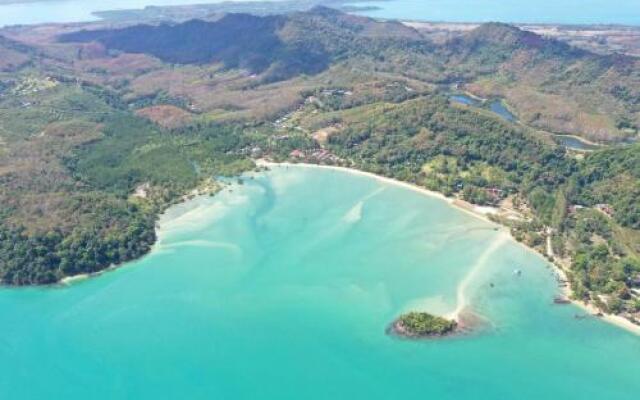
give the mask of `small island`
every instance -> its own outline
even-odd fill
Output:
[[[390,328],[390,332],[399,336],[410,338],[421,338],[442,337],[454,334],[458,329],[458,322],[433,315],[425,312],[410,312],[402,315],[394,321]]]

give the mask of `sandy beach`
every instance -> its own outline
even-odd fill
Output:
[[[62,278],[56,285],[63,285],[68,286],[96,277],[114,270],[120,268],[128,263],[122,263],[124,264],[112,265],[105,269],[92,273],[83,273]]]
[[[569,284],[567,286],[561,288],[562,295],[571,301],[575,305],[579,307],[589,314],[602,320],[640,336],[640,326],[635,324],[623,317],[615,315],[606,314],[598,315],[602,313],[594,305],[582,301],[574,300],[572,297],[573,292]],[[567,281],[567,276],[565,270],[558,265],[552,262],[550,262],[555,272],[559,275],[561,279]]]
[[[82,273],[84,274],[72,275],[74,276],[68,276],[60,280],[59,284],[66,285],[70,285],[77,282],[85,280],[91,277],[91,275],[86,273]]]
[[[259,166],[271,167],[274,166],[289,166],[311,168],[318,168],[335,170],[372,178],[384,183],[405,188],[421,194],[439,199],[446,202],[457,209],[498,227],[503,227],[490,219],[486,216],[495,210],[491,207],[484,207],[471,205],[471,208],[462,206],[460,202],[456,199],[447,197],[441,193],[429,190],[414,184],[409,183],[348,167],[312,164],[308,163],[289,163],[291,162],[276,163],[263,160],[259,160],[255,163]]]
[[[284,166],[330,169],[372,178],[385,183],[405,188],[446,202],[451,206],[472,216],[499,227],[505,227],[491,220],[486,216],[488,207],[483,207],[475,206],[471,209],[459,205],[456,200],[445,196],[441,193],[429,190],[410,183],[404,182],[348,167],[321,165],[306,163],[293,163],[287,162],[281,163],[277,163],[264,160],[257,160],[256,164],[263,167]],[[615,315],[608,315],[596,316],[601,312],[594,306],[584,302],[571,299],[572,289],[568,286],[559,289],[564,296],[571,300],[571,303],[581,308],[591,315],[602,320],[640,336],[640,326],[635,324],[623,317]],[[552,266],[562,279],[566,280],[566,272],[554,263],[547,260],[544,255],[520,242],[514,239],[509,232],[509,239],[520,245],[528,251],[533,253],[542,258]],[[467,304],[460,305],[452,317],[457,317]],[[461,295],[464,299],[464,289]]]
[[[328,169],[371,178],[383,183],[400,187],[431,197],[436,198],[469,215],[493,225],[497,228],[506,228],[490,219],[486,216],[494,212],[495,208],[477,206],[452,198],[447,197],[440,193],[423,188],[413,184],[348,167],[312,164],[308,163],[293,163],[287,162],[277,163],[261,159],[256,161],[257,165],[263,167],[280,167],[313,168]],[[572,292],[571,287],[558,288],[562,295],[571,300],[572,304],[576,305],[595,318],[599,318],[607,322],[640,336],[640,326],[635,324],[623,317],[614,315],[608,315],[596,316],[601,312],[594,306],[584,302],[571,299]],[[448,317],[457,319],[469,306],[466,291],[467,281],[474,275],[478,273],[481,265],[471,271],[470,275],[458,286],[458,304],[454,313]],[[566,273],[561,267],[547,260],[544,255],[511,237],[509,230],[503,230],[508,239],[518,244],[528,251],[533,253],[545,260],[563,280],[566,280]],[[112,270],[119,266],[112,266],[95,274],[80,274],[64,278],[58,283],[64,285],[71,285]],[[495,245],[499,247],[505,237],[501,237]],[[154,249],[158,248],[159,242],[154,245]]]

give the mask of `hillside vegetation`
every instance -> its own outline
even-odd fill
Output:
[[[233,164],[244,157],[226,155],[227,145],[218,143],[220,137],[230,137],[233,144],[239,140],[232,129],[215,128],[188,138],[168,134],[145,120],[133,116],[105,93],[93,87],[82,87],[29,75],[12,88],[12,95],[0,99],[0,113],[3,150],[0,154],[0,250],[0,279],[7,284],[53,283],[66,276],[99,271],[111,265],[134,259],[146,253],[155,241],[155,222],[157,214],[169,203],[200,183],[206,174],[233,174],[246,168],[252,164]],[[144,183],[151,187],[146,198],[130,197],[135,189]],[[198,174],[194,167],[206,150],[208,152]]]
[[[0,281],[17,285],[52,283],[73,274],[94,272],[142,256],[154,242],[156,216],[169,205],[193,193],[215,193],[215,176],[233,176],[254,167],[255,158],[333,163],[359,168],[426,187],[470,203],[509,208],[510,215],[497,217],[520,240],[546,254],[566,271],[577,298],[597,304],[602,310],[640,319],[640,145],[615,145],[623,140],[637,138],[640,121],[640,64],[637,58],[619,55],[598,55],[503,24],[486,24],[443,41],[431,42],[409,26],[343,14],[324,7],[309,12],[263,17],[231,14],[204,21],[110,27],[106,24],[18,28],[2,31],[0,38],[0,242]],[[514,123],[499,118],[485,106],[472,107],[451,103],[450,94],[465,91],[493,100],[502,98],[519,119]],[[587,153],[568,150],[553,140],[551,132],[571,133],[606,143],[600,150]]]
[[[597,141],[614,141],[637,135],[640,122],[640,60],[622,55],[604,56],[573,48],[564,43],[507,25],[494,23],[487,24],[442,44],[431,43],[416,31],[402,24],[390,22],[381,23],[320,7],[309,13],[295,13],[289,16],[252,17],[247,15],[231,14],[213,22],[191,21],[175,25],[135,26],[118,30],[79,31],[61,36],[63,42],[98,42],[110,49],[133,53],[146,53],[167,62],[182,64],[200,64],[220,62],[227,68],[244,68],[255,74],[263,73],[261,82],[274,82],[304,74],[313,75],[325,71],[333,63],[356,59],[359,69],[397,74],[413,79],[439,84],[458,84],[481,97],[504,97],[523,121],[529,125],[553,132],[578,134]]]
[[[638,223],[640,216],[640,177],[638,173],[640,145],[594,152],[580,159],[542,138],[535,132],[472,109],[454,107],[444,97],[428,96],[395,104],[374,104],[332,115],[332,122],[343,128],[332,131],[325,147],[341,158],[348,160],[357,168],[411,183],[480,205],[499,205],[508,200],[526,217],[499,221],[511,228],[515,238],[547,255],[546,238],[551,241],[556,262],[565,268],[577,298],[595,303],[604,311],[634,315],[640,311],[640,301],[636,277],[640,277],[640,234]],[[307,110],[301,118],[317,118],[317,114]]]

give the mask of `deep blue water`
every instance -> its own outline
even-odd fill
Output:
[[[640,0],[470,0],[391,0],[389,1],[375,1],[353,4],[360,6],[377,6],[379,10],[364,12],[362,14],[374,17],[413,20],[476,22],[496,21],[507,22],[531,22],[581,24],[615,24],[640,25]],[[18,4],[0,5],[0,26],[19,24],[30,24],[48,22],[78,22],[96,19],[91,12],[115,9],[142,8],[149,5],[179,5],[205,3],[217,3],[223,0],[49,0]]]
[[[0,27],[8,25],[69,22],[83,22],[99,19],[91,14],[96,11],[101,11],[121,9],[141,9],[149,5],[166,6],[211,3],[219,3],[225,0],[108,0],[45,0],[31,2],[0,5]],[[237,2],[244,2],[250,0],[233,0]]]
[[[482,0],[394,0],[392,1],[374,1],[357,4],[368,6],[375,6],[381,9],[362,13],[374,17],[414,20],[459,22],[486,22],[490,21],[532,23],[596,24],[613,24],[640,25],[640,0]]]

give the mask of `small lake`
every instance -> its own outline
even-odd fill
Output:
[[[490,110],[502,118],[510,122],[516,121],[516,117],[508,110],[504,103],[500,100],[493,100],[489,105]]]
[[[453,101],[460,104],[472,106],[480,106],[481,102],[468,96],[464,95],[453,95],[449,98]]]
[[[505,120],[511,122],[516,122],[517,118],[509,111],[503,101],[499,99],[494,99],[496,100],[491,100],[488,104],[488,109],[496,115]],[[458,94],[450,96],[450,100],[456,103],[474,107],[483,108],[484,102],[466,95]]]
[[[563,146],[569,149],[584,151],[590,151],[602,148],[602,146],[594,145],[586,142],[574,136],[568,135],[555,135],[554,137],[557,142]]]
[[[596,145],[586,142],[575,136],[569,135],[553,135],[554,140],[559,144],[569,149],[583,151],[590,151],[603,148],[603,146]],[[488,104],[488,109],[496,115],[505,120],[511,122],[517,122],[517,118],[510,112],[503,101],[499,99],[491,100]],[[478,108],[486,109],[482,100],[479,100],[463,94],[456,94],[449,97],[452,102]],[[630,141],[626,142],[626,144],[633,143]]]

